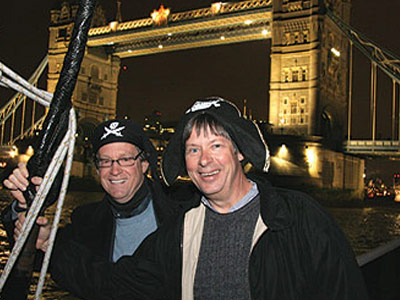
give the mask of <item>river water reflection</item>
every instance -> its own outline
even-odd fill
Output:
[[[359,255],[399,237],[400,237],[400,203],[388,202],[383,201],[380,203],[369,203],[351,207],[325,207],[332,215],[347,236],[356,255]],[[73,192],[68,194],[65,204],[62,219],[62,225],[69,221],[69,216],[74,207],[81,204],[102,199],[102,193]],[[42,295],[42,299],[77,299],[60,290],[50,280],[46,285],[45,289]],[[1,268],[3,268],[8,256],[7,246],[4,229],[0,226],[0,258]],[[3,209],[10,201],[6,192],[0,190],[0,209]]]

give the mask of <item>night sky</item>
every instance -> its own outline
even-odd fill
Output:
[[[270,40],[222,46],[137,57],[122,60],[122,65],[127,65],[127,70],[120,73],[118,100],[118,116],[126,115],[137,121],[141,121],[154,110],[161,110],[164,121],[176,120],[195,99],[212,95],[219,95],[234,101],[241,108],[245,98],[254,118],[267,120],[267,106],[270,65]],[[47,50],[48,27],[50,15],[49,10],[59,1],[53,0],[45,0],[35,1],[8,1],[8,9],[0,9],[0,60],[26,78],[34,71]],[[380,6],[374,0],[354,0],[352,6],[352,25],[379,44],[400,56],[400,40],[397,36],[399,22],[400,0],[384,0]],[[369,64],[356,50],[355,57],[353,98],[355,103],[353,123],[353,138],[363,137],[367,138],[370,131],[369,116]],[[132,1],[122,0],[122,17],[124,21],[148,17],[150,13],[162,3],[174,12],[209,6],[214,1],[176,0],[167,0],[163,2],[153,0],[141,1]],[[378,125],[377,136],[384,138],[391,137],[390,129],[391,82],[380,75],[378,90]],[[107,0],[99,0],[100,4],[106,9],[108,20],[114,19],[116,7],[115,1]],[[5,103],[12,93],[0,88],[0,104]]]

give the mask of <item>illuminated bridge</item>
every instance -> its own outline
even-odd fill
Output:
[[[99,122],[115,116],[116,110],[118,79],[122,59],[135,56],[152,55],[165,52],[259,40],[271,39],[271,63],[269,93],[265,98],[265,105],[269,107],[268,120],[276,134],[300,136],[321,137],[330,145],[344,141],[343,150],[353,154],[397,155],[400,128],[394,127],[399,118],[395,113],[398,109],[396,90],[399,83],[399,70],[397,57],[379,46],[349,25],[350,5],[347,1],[326,1],[326,6],[321,8],[321,1],[291,1],[252,0],[232,3],[216,3],[204,8],[181,12],[172,12],[166,7],[161,7],[146,18],[129,21],[122,21],[119,13],[114,21],[107,24],[100,11],[95,17],[90,31],[87,51],[79,76],[77,86],[72,98],[78,117],[78,132],[77,149],[83,149],[88,135]],[[71,33],[76,6],[64,2],[59,10],[51,10],[51,18],[48,54],[28,81],[35,85],[47,66],[47,91],[52,93],[58,80]],[[37,106],[22,94],[17,94],[0,110],[0,145],[13,145],[16,141],[32,135],[40,127],[45,110]],[[370,98],[371,104],[371,137],[367,140],[352,140],[352,116],[354,112],[352,95],[353,46],[369,59],[371,66]],[[392,136],[390,141],[379,140],[376,136],[377,79],[378,69],[393,82],[393,98],[381,100],[393,102],[390,117],[392,121]],[[77,150],[76,159],[84,161],[83,151]]]
[[[310,182],[314,180],[319,182],[321,187],[348,189],[362,191],[364,164],[358,157],[342,153],[384,156],[399,156],[400,132],[400,114],[399,87],[400,81],[399,58],[381,47],[350,26],[350,0],[328,0],[324,1],[306,0],[250,0],[231,3],[215,3],[205,8],[182,12],[172,12],[166,7],[161,7],[147,18],[123,22],[120,17],[107,24],[101,10],[97,11],[90,31],[87,50],[72,99],[78,119],[78,134],[74,156],[77,172],[82,176],[87,165],[86,148],[88,135],[99,122],[114,117],[116,113],[118,78],[122,59],[135,56],[156,54],[165,52],[259,40],[271,39],[269,95],[265,96],[265,104],[269,109],[268,120],[272,127],[276,143],[271,147],[272,165],[279,165],[282,170],[298,171],[298,176]],[[47,65],[47,93],[53,93],[58,79],[71,35],[76,7],[63,0],[60,9],[51,10],[51,18],[48,54],[28,81],[36,86]],[[0,110],[0,146],[6,145],[11,146],[19,140],[34,136],[35,130],[40,129],[45,110],[29,100],[28,91],[23,95],[18,93]],[[353,124],[353,116],[356,112],[353,106],[353,59],[354,47],[367,58],[370,65],[370,127],[371,136],[365,140],[352,140],[352,128],[363,124]],[[381,140],[377,135],[377,82],[378,70],[392,82],[392,98],[379,101],[390,101],[392,108],[387,117],[392,123],[390,140]],[[397,271],[387,272],[398,259],[391,259],[383,266],[376,267],[369,262],[394,249],[399,252],[400,241],[396,241],[390,248],[366,258],[359,258],[360,265],[366,265],[362,271],[372,274],[372,284],[391,282],[398,286]],[[1,84],[11,88],[5,66],[0,65]],[[322,139],[327,149],[342,150],[335,152],[324,151],[321,146]],[[298,152],[291,152],[290,139]],[[377,280],[377,270],[383,271]]]

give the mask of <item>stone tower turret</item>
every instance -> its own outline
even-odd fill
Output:
[[[350,18],[350,2],[345,0],[330,1],[312,0],[297,1],[289,0],[275,0],[273,6],[273,24],[271,58],[270,105],[269,121],[277,131],[289,134],[311,136],[323,136],[327,145],[333,148],[337,148],[343,139],[345,130],[347,106],[348,48],[348,41],[325,14],[325,4],[338,16],[348,23]]]

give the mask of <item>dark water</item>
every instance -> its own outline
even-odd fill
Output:
[[[327,208],[347,236],[356,255],[362,254],[372,249],[385,244],[392,240],[400,237],[400,203],[394,203],[390,206],[385,204],[381,206],[374,205],[369,207],[349,208]]]
[[[392,240],[400,237],[400,204],[388,201],[374,202],[360,204],[359,206],[342,208],[338,207],[325,207],[333,216],[348,238],[356,255],[364,253],[378,246],[383,245]],[[64,207],[62,219],[62,225],[69,221],[69,216],[75,206],[82,204],[102,199],[102,193],[96,193],[72,192],[68,194]],[[57,289],[56,285],[49,279],[42,295],[42,299],[76,299],[67,293]],[[3,268],[9,253],[6,249],[7,244],[4,230],[0,226],[0,258],[1,268]],[[0,209],[4,208],[10,201],[6,192],[0,190]],[[32,288],[32,296],[34,293],[34,288]]]

